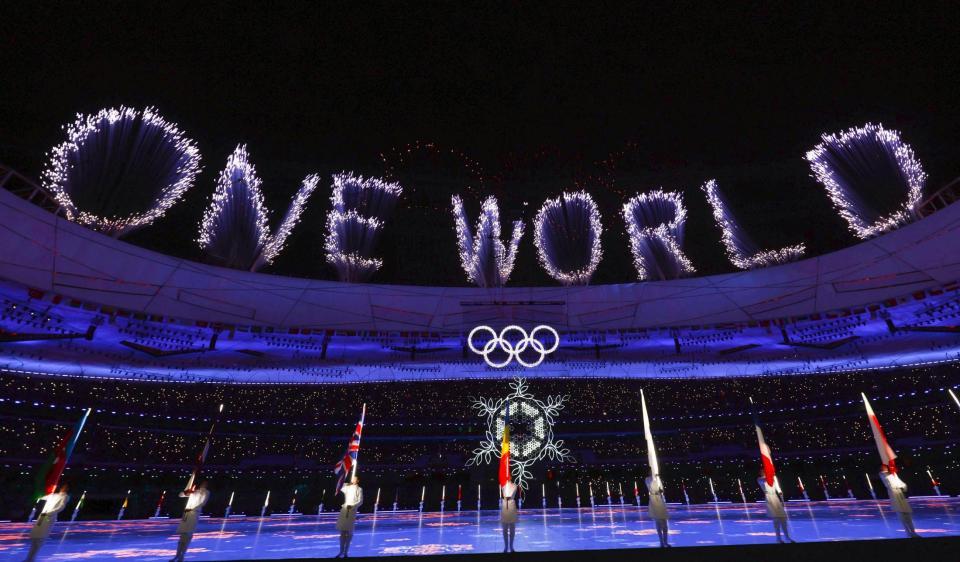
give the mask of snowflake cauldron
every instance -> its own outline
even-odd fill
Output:
[[[569,450],[564,447],[563,440],[554,440],[553,427],[556,418],[569,396],[548,396],[545,403],[528,392],[528,386],[524,378],[516,378],[510,385],[512,393],[500,399],[475,398],[471,407],[478,411],[479,416],[488,418],[485,436],[478,448],[474,449],[472,458],[467,462],[467,466],[490,464],[493,459],[499,459],[508,403],[510,408],[510,462],[513,479],[521,488],[526,489],[528,480],[533,478],[529,469],[537,462],[545,458],[568,462],[576,462]]]

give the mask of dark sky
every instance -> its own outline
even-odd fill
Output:
[[[765,4],[715,3],[539,5],[534,3],[372,3],[346,12],[345,4],[266,2],[222,6],[167,3],[92,3],[0,7],[0,161],[38,177],[48,149],[61,140],[60,126],[76,114],[111,105],[154,106],[199,142],[205,169],[193,191],[164,220],[128,238],[132,242],[187,257],[200,257],[191,240],[216,176],[235,143],[247,142],[274,214],[279,215],[304,174],[349,169],[381,175],[387,173],[379,154],[421,139],[461,151],[483,165],[484,182],[463,171],[457,159],[417,153],[395,172],[407,191],[381,247],[386,264],[377,282],[463,284],[448,207],[450,193],[497,194],[507,217],[531,216],[543,200],[580,182],[598,198],[605,216],[605,256],[594,279],[599,283],[635,280],[618,209],[624,196],[659,186],[684,191],[690,212],[686,247],[702,273],[730,271],[698,185],[716,176],[759,245],[773,247],[804,240],[815,254],[854,243],[800,157],[824,133],[875,120],[902,132],[930,173],[929,191],[960,175],[960,83],[958,79],[960,12],[951,3],[916,5],[820,4],[806,13]],[[322,255],[323,219],[330,187],[327,179],[312,200],[309,212],[272,272],[332,279]],[[511,284],[551,283],[539,266],[528,234]],[[626,155],[608,175],[595,163],[626,147]]]

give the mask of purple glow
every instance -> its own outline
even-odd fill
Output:
[[[601,238],[602,228],[599,211],[595,202],[586,191],[569,193],[565,192],[558,197],[545,202],[534,219],[534,240],[540,262],[549,275],[565,285],[583,285],[588,284],[602,256]]]
[[[226,167],[221,171],[214,194],[201,222],[198,242],[202,250],[221,264],[238,269],[249,269],[260,255],[269,238],[267,227],[267,215],[260,186],[261,182],[252,163],[250,163],[246,145],[238,145],[227,160]]]
[[[67,139],[49,152],[50,161],[42,176],[44,186],[51,191],[69,219],[112,235],[119,236],[152,223],[174,205],[191,186],[200,170],[200,154],[194,142],[188,138],[173,124],[165,120],[151,106],[141,111],[122,106],[104,109],[93,115],[78,114],[74,122],[64,127]]]
[[[214,194],[201,222],[198,243],[203,251],[217,262],[228,267],[255,271],[266,264],[272,263],[283,247],[287,238],[297,224],[310,196],[317,186],[319,178],[316,174],[308,175],[301,184],[276,232],[272,234],[268,231],[268,210],[265,205],[260,187],[262,182],[250,160],[246,145],[238,145],[227,161],[226,167],[221,171]]]
[[[701,187],[713,211],[713,215],[718,226],[722,232],[722,240],[728,258],[734,266],[740,269],[749,269],[785,263],[799,259],[805,251],[805,246],[801,244],[786,247],[776,250],[758,251],[753,243],[739,225],[730,211],[717,185],[716,180],[711,179]]]
[[[382,266],[382,260],[372,256],[383,225],[402,193],[402,187],[397,183],[392,183],[376,178],[365,178],[345,172],[333,176],[332,208],[327,217],[328,232],[325,243],[327,261],[335,266],[341,281],[354,282],[365,281]]]
[[[463,202],[459,196],[452,196],[452,204],[461,263],[469,281],[481,287],[501,287],[506,283],[513,269],[519,243],[525,229],[521,221],[514,221],[508,250],[501,239],[501,228],[498,203],[495,197],[490,196],[483,201],[475,232],[471,232]]]
[[[695,268],[682,250],[686,212],[681,193],[655,190],[648,193],[635,196],[624,204],[622,211],[630,241],[635,266],[640,280],[651,279],[664,280],[675,279],[695,272]]]
[[[306,208],[307,201],[319,184],[319,175],[311,174],[304,178],[299,189],[292,200],[284,217],[277,229],[270,237],[263,249],[262,254],[255,265],[254,270],[258,269],[259,265],[272,263],[282,250],[288,237],[299,222],[302,215]]]
[[[866,123],[863,127],[855,127],[840,133],[820,136],[823,142],[807,153],[806,158],[816,179],[823,185],[834,206],[856,236],[865,239],[895,228],[912,220],[927,176],[910,146],[901,141],[899,131],[885,130],[881,124]],[[887,216],[883,216],[869,205],[870,194],[885,188],[906,192],[907,198],[899,208]]]

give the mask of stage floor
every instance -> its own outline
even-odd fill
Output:
[[[373,556],[499,552],[503,545],[496,511],[360,514],[350,554],[354,556]],[[335,514],[286,517],[209,518],[200,521],[187,560],[226,560],[331,557],[338,552],[338,534],[335,528]],[[646,508],[618,506],[589,509],[522,509],[515,544],[518,551],[574,550],[658,547],[654,525],[646,516]],[[59,522],[39,555],[40,560],[167,560],[175,553],[177,520]],[[791,502],[788,506],[791,533],[798,542],[905,538],[896,513],[892,512],[887,501],[863,501]],[[671,544],[678,546],[701,546],[769,543],[776,540],[762,504],[672,506],[670,526]],[[915,498],[910,500],[919,534],[930,537],[960,535],[960,498]],[[0,523],[0,558],[17,561],[26,555],[28,523]]]

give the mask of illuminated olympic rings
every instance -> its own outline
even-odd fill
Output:
[[[487,364],[494,368],[503,368],[515,359],[521,365],[527,368],[533,368],[542,363],[546,356],[554,352],[559,347],[559,336],[556,330],[550,326],[542,325],[537,326],[528,334],[522,327],[515,325],[506,326],[498,333],[491,326],[481,325],[471,330],[467,339],[467,344],[471,351],[482,356]],[[474,338],[479,331],[484,331],[490,333],[490,338],[479,350],[474,344]],[[548,348],[536,337],[537,333],[542,330],[547,332],[553,336],[553,345]],[[535,362],[527,362],[520,356],[529,348],[540,356]],[[507,355],[504,361],[498,362],[492,361],[489,355],[498,349]],[[516,331],[520,336],[514,345],[506,336]]]

